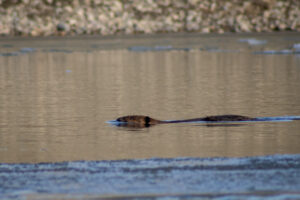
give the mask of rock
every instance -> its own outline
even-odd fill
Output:
[[[61,23],[59,23],[59,25],[58,23],[56,27],[57,31],[62,32],[62,31],[66,31],[66,29],[65,24]]]
[[[210,33],[211,32],[221,33],[228,32],[258,32],[287,31],[300,31],[300,0],[247,0],[243,1],[237,0],[230,1],[204,0],[179,0],[175,1],[167,0],[156,1],[152,0],[111,1],[97,0],[72,1],[58,0],[34,0],[6,1],[0,0],[0,35],[28,35],[37,36],[41,35],[90,34],[112,35],[118,33],[128,34],[143,33],[180,32],[180,31]]]

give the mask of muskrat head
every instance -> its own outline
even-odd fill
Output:
[[[159,120],[155,120],[155,119],[148,117],[150,116],[136,115],[131,115],[129,116],[125,116],[117,118],[116,121],[121,122],[126,122],[128,124],[134,124],[141,125],[146,127],[151,125],[158,124],[159,122]]]

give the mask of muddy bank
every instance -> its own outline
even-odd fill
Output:
[[[17,1],[3,0],[0,3],[0,35],[5,36],[9,35],[34,36],[63,35],[82,35],[86,34],[99,35],[146,33],[179,32],[221,33],[228,32],[263,32],[286,31],[300,31],[300,1],[296,0],[264,0],[258,1],[248,0],[244,1],[238,0],[231,1],[203,0],[186,0],[172,1],[168,0],[156,1],[149,0],[143,1],[136,0],[124,1],[86,0],[82,1],[76,0],[72,1],[54,0],[34,0],[30,1],[26,0]]]

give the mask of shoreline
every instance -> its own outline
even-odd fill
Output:
[[[179,32],[163,33],[159,33],[141,34],[143,33],[135,34],[123,34],[101,35],[87,35],[89,34],[81,35],[52,35],[45,36],[41,35],[36,36],[26,35],[0,35],[0,42],[4,42],[11,40],[22,40],[26,39],[33,40],[41,40],[46,39],[53,40],[51,39],[65,40],[63,39],[71,40],[84,39],[88,40],[92,40],[96,39],[103,40],[107,39],[109,40],[118,38],[119,39],[134,39],[141,40],[147,38],[154,38],[167,39],[171,37],[174,38],[179,38],[188,36],[189,37],[195,37],[208,38],[219,37],[223,38],[235,36],[239,38],[259,38],[272,37],[276,37],[280,35],[285,36],[287,35],[293,37],[298,37],[300,32],[294,31],[278,31],[276,32],[242,32],[238,33],[234,32],[228,32],[220,34],[221,33],[212,33],[190,32]]]
[[[231,1],[227,0],[221,2],[214,0],[187,0],[171,1],[167,0],[159,1],[140,1],[132,0],[124,2],[120,1],[80,0],[69,1],[57,0],[37,0],[16,2],[4,0],[0,2],[0,36],[41,36],[92,35],[111,36],[155,34],[170,33],[260,33],[289,32],[300,32],[300,1],[294,0],[289,0],[283,1],[277,0],[245,1],[235,0]]]

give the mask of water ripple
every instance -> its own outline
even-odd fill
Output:
[[[141,160],[94,161],[81,161],[50,163],[30,164],[0,164],[0,199],[20,199],[27,195],[55,194],[82,195],[96,195],[101,198],[106,195],[136,198],[149,198],[149,194],[154,199],[161,197],[184,198],[191,199],[195,197],[202,199],[208,197],[218,199],[237,198],[242,195],[244,199],[248,199],[259,196],[265,196],[276,197],[276,199],[284,199],[288,196],[292,198],[300,198],[300,192],[300,154],[295,155],[279,155],[255,157],[231,158],[156,158]]]

